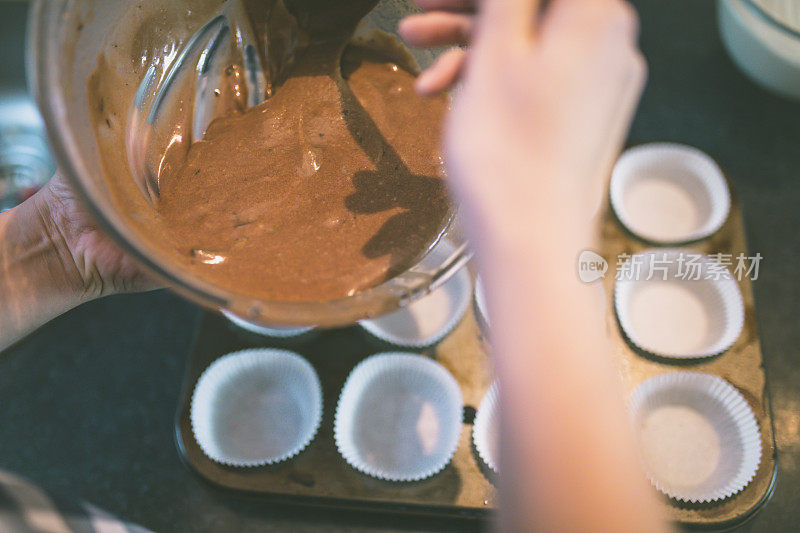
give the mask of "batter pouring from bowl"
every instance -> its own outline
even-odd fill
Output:
[[[436,242],[451,220],[440,151],[440,127],[450,99],[445,94],[426,99],[414,91],[414,75],[399,48],[378,50],[351,43],[358,21],[378,3],[374,0],[351,2],[290,1],[272,0],[246,3],[248,20],[242,22],[259,34],[268,53],[262,59],[268,97],[258,105],[247,108],[240,67],[235,62],[228,66],[212,96],[221,111],[197,142],[169,142],[157,165],[154,204],[160,230],[147,236],[175,249],[174,259],[183,268],[220,287],[261,299],[284,301],[326,301],[346,297],[379,284],[412,267]],[[102,81],[115,66],[101,62],[89,83],[101,101]],[[101,144],[107,117],[105,112],[96,114],[95,127]],[[154,143],[150,150],[159,150],[163,144]]]

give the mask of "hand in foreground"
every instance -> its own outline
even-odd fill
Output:
[[[135,261],[124,253],[100,230],[63,176],[57,173],[43,189],[15,208],[0,214],[0,320],[0,351],[54,317],[83,302],[114,293],[147,290],[157,286],[144,274]]]
[[[461,75],[467,56],[466,50],[462,48],[470,43],[474,29],[476,8],[475,0],[416,0],[417,5],[428,12],[407,17],[399,25],[399,33],[409,45],[420,47],[454,46],[445,52],[428,68],[420,74],[415,85],[417,92],[426,96],[450,89]]]
[[[142,271],[138,263],[120,249],[117,244],[100,230],[84,205],[81,199],[77,198],[71,184],[58,172],[42,190],[31,198],[35,202],[44,230],[49,237],[54,248],[61,248],[58,252],[62,257],[71,258],[71,263],[65,260],[65,270],[73,272],[75,285],[81,292],[85,300],[117,293],[136,292],[156,288],[156,284]]]
[[[493,364],[499,380],[502,406],[499,496],[501,525],[513,531],[664,531],[656,500],[640,467],[613,356],[605,330],[605,307],[599,307],[598,286],[580,283],[574,269],[578,252],[593,244],[593,220],[607,172],[625,136],[644,81],[645,66],[636,46],[637,18],[628,4],[619,0],[481,0],[477,13],[471,12],[472,2],[453,0],[419,0],[421,5],[449,11],[418,16],[405,22],[400,31],[411,44],[470,44],[469,51],[453,52],[419,77],[417,89],[423,93],[444,89],[458,77],[464,83],[455,95],[445,134],[445,159],[449,185],[459,202],[485,287],[492,323]],[[625,501],[624,512],[609,511]]]
[[[539,218],[566,208],[569,218],[586,225],[601,197],[606,175],[625,137],[645,79],[646,66],[636,44],[638,25],[634,10],[623,0],[554,0],[545,5],[529,0],[485,1],[463,76],[463,88],[455,98],[445,140],[446,161],[453,189],[481,229],[495,230],[530,219],[532,210],[541,210]]]
[[[456,97],[446,139],[447,164],[454,190],[470,213],[486,223],[497,213],[507,212],[516,205],[529,214],[531,198],[548,198],[539,188],[545,184],[530,173],[532,168],[548,164],[550,186],[563,185],[569,201],[588,213],[599,203],[606,171],[623,140],[644,82],[646,67],[636,45],[638,26],[634,10],[623,0],[553,0],[544,8],[539,0],[513,0],[485,2],[478,21],[476,0],[417,0],[418,5],[428,12],[403,19],[398,30],[405,40],[413,46],[471,45],[470,49],[454,48],[441,55],[436,62],[419,76],[416,87],[421,94],[432,94],[450,89],[457,80],[464,80],[464,90]]]

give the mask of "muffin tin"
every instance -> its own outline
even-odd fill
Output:
[[[209,460],[193,437],[190,416],[191,394],[202,372],[218,358],[232,351],[268,344],[272,341],[241,336],[219,315],[205,312],[187,366],[183,391],[176,419],[177,445],[187,465],[212,484],[227,489],[261,494],[273,501],[289,501],[314,505],[394,511],[400,513],[487,517],[496,506],[495,475],[481,457],[472,438],[475,411],[485,397],[493,379],[488,354],[490,348],[480,329],[473,304],[455,328],[435,346],[413,350],[431,357],[447,369],[456,380],[465,404],[463,426],[454,456],[443,470],[421,481],[396,482],[377,479],[352,468],[337,450],[334,433],[335,408],[348,375],[361,361],[378,352],[359,326],[322,332],[292,348],[313,365],[322,384],[324,408],[321,425],[314,440],[300,454],[280,464],[250,468],[229,467]],[[614,267],[620,254],[630,255],[653,248],[653,244],[637,239],[620,224],[609,205],[603,215],[600,253],[611,265],[604,279],[608,332],[612,341],[627,399],[639,385],[653,377],[676,372],[697,372],[720,377],[737,391],[751,409],[760,432],[761,455],[755,475],[743,489],[729,497],[706,503],[693,503],[662,496],[667,516],[677,523],[699,528],[718,529],[738,525],[759,510],[769,500],[775,484],[776,458],[772,423],[750,279],[736,280],[744,307],[743,328],[733,344],[720,354],[699,358],[664,358],[640,349],[626,338],[615,313],[614,300],[615,290]],[[741,211],[733,190],[729,215],[716,233],[687,246],[693,253],[747,254]]]
[[[753,411],[761,437],[761,457],[755,476],[741,491],[727,498],[712,502],[694,503],[663,496],[663,502],[669,518],[676,522],[698,528],[723,529],[737,525],[750,517],[768,501],[774,489],[776,470],[776,454],[769,398],[766,388],[767,377],[765,372],[755,314],[751,281],[746,276],[736,280],[744,308],[742,329],[730,347],[718,354],[695,358],[660,356],[641,349],[625,336],[615,309],[614,299],[616,284],[614,269],[618,257],[654,250],[667,250],[654,247],[653,243],[637,239],[623,226],[609,206],[602,225],[600,253],[611,266],[603,282],[606,291],[608,320],[607,329],[615,348],[619,370],[624,386],[626,399],[630,398],[639,385],[653,377],[676,372],[697,372],[719,376],[738,391]],[[719,229],[707,238],[686,245],[681,248],[694,253],[711,255],[719,253],[748,256],[741,208],[734,190],[728,181],[731,202],[729,215]]]
[[[495,489],[487,477],[488,472],[472,444],[472,421],[476,410],[492,381],[487,349],[471,308],[467,306],[466,314],[454,329],[436,346],[412,351],[429,356],[440,364],[456,379],[464,405],[462,422],[455,454],[442,470],[425,480],[404,482],[380,480],[351,467],[337,449],[334,434],[334,424],[338,400],[347,379],[357,364],[380,351],[359,325],[335,330],[320,330],[318,335],[306,341],[292,345],[291,350],[303,356],[315,369],[321,381],[323,398],[322,422],[315,437],[306,448],[293,458],[274,465],[240,468],[222,465],[208,458],[193,437],[190,416],[192,392],[200,376],[215,360],[233,351],[272,344],[272,340],[260,340],[241,335],[222,315],[204,312],[187,365],[184,386],[176,418],[176,442],[184,462],[201,477],[219,487],[235,491],[261,494],[273,501],[288,501],[313,505],[390,511],[441,516],[480,517],[487,516],[496,503]]]

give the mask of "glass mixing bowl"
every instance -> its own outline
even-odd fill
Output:
[[[718,0],[717,5],[719,29],[722,41],[731,57],[743,72],[760,85],[779,94],[796,100],[800,99],[800,3],[795,0]]]
[[[206,306],[227,311],[251,321],[267,325],[302,325],[337,326],[396,310],[441,285],[469,260],[470,252],[454,221],[443,236],[456,250],[442,261],[441,254],[428,254],[413,267],[382,284],[347,297],[330,301],[308,302],[269,301],[228,290],[207,281],[179,266],[170,256],[170,251],[147,238],[148,232],[158,231],[143,222],[154,208],[148,196],[150,184],[136,146],[162,137],[169,128],[169,113],[163,113],[162,125],[152,119],[157,108],[199,108],[199,100],[174,102],[167,97],[170,85],[183,76],[194,76],[199,87],[223,65],[214,61],[215,51],[227,46],[238,47],[243,64],[239,66],[247,84],[259,85],[258,42],[236,19],[245,7],[240,0],[221,2],[187,2],[80,0],[43,0],[33,3],[28,34],[27,74],[46,124],[58,164],[83,197],[100,226],[155,277],[183,296]],[[416,9],[406,0],[382,0],[363,22],[357,35],[374,35],[375,30],[395,35],[398,20]],[[96,134],[91,114],[103,111],[104,100],[95,101],[98,84],[128,106],[122,113],[105,111],[114,123],[116,134]],[[115,75],[89,82],[101,56],[117,68]],[[422,69],[433,61],[438,51],[411,50],[415,60]],[[127,154],[116,167],[108,164],[102,153],[111,149]],[[149,27],[147,39],[125,37],[134,23]]]

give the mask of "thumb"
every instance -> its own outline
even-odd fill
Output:
[[[478,24],[478,31],[476,39],[479,46],[503,46],[513,43],[526,42],[532,37],[542,0],[483,0],[481,3]]]

